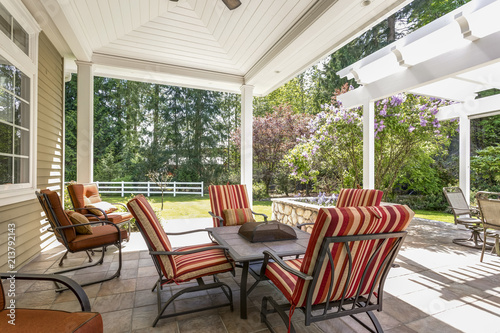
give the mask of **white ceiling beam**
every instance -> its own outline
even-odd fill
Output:
[[[56,0],[41,0],[42,5],[67,43],[73,54],[78,60],[83,61],[90,62],[92,57],[92,50],[88,41],[85,35],[81,30],[74,28],[77,24],[78,20],[72,11],[71,5],[68,1],[64,2],[64,7]]]
[[[453,50],[386,77],[375,82],[358,88],[338,96],[345,108],[350,108],[362,105],[366,101],[378,100],[398,93],[408,91],[448,78],[464,73],[468,71],[495,63],[500,61],[500,32],[497,32],[473,42],[459,50]]]
[[[466,116],[470,118],[479,118],[493,115],[500,114],[500,95],[495,95],[477,99],[471,100],[461,103],[454,104],[440,108],[438,113],[436,114],[436,118],[441,121],[446,120],[457,118],[461,116]]]

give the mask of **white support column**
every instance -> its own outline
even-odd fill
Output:
[[[79,61],[76,61],[77,67],[77,182],[82,183],[89,183],[93,181],[93,144],[94,130],[93,123],[94,103],[93,99],[94,95],[94,91],[93,68],[92,63]]]
[[[253,199],[253,191],[252,187],[253,179],[253,88],[255,87],[248,85],[242,85],[241,88],[241,184],[245,184],[247,188],[250,204],[252,207]]]
[[[363,188],[368,189],[375,189],[375,164],[374,157],[375,159],[374,132],[374,114],[375,110],[373,101],[368,101],[363,104]]]
[[[467,115],[461,115],[459,119],[460,123],[459,124],[459,185],[464,194],[467,201],[470,205],[470,120]]]

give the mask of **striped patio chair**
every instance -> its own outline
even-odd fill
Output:
[[[253,212],[250,208],[250,204],[247,193],[246,185],[209,185],[209,195],[211,207],[211,211],[209,213],[213,218],[214,227],[234,225],[240,225],[249,222],[255,222],[253,215],[262,215],[267,222],[267,215]]]
[[[266,315],[277,311],[291,332],[296,332],[290,320],[296,307],[305,313],[305,326],[309,325],[313,322],[335,318],[348,315],[360,322],[354,315],[363,312],[367,313],[377,332],[383,331],[372,310],[382,311],[383,287],[388,273],[406,235],[405,230],[415,214],[407,206],[401,205],[386,206],[329,208],[321,208],[315,223],[304,258],[284,261],[269,251],[264,252],[265,257],[260,276],[265,274],[283,294],[289,302],[285,304],[278,304],[270,295],[262,299],[261,318],[273,332]],[[291,311],[287,317],[285,310]],[[268,303],[272,306],[268,310]],[[364,327],[371,329],[363,323]]]
[[[219,281],[216,274],[230,271],[234,274],[234,264],[228,255],[227,248],[220,246],[216,243],[203,244],[173,249],[167,235],[163,229],[147,199],[142,195],[138,195],[127,203],[129,210],[136,219],[136,223],[147,245],[159,276],[156,286],[158,303],[158,314],[153,323],[153,328],[160,319],[226,306],[230,307],[233,312],[232,293],[228,285]],[[196,292],[220,287],[229,301],[225,303],[174,313],[167,315],[162,315],[168,306],[177,298],[185,293]],[[199,285],[184,288],[171,296],[165,304],[161,307],[161,290],[163,285],[171,283],[180,284],[195,279]],[[214,283],[205,283],[201,277],[213,275]],[[206,230],[194,230],[180,233],[169,233],[175,235],[199,232],[209,232]]]
[[[369,189],[341,189],[337,200],[336,207],[346,207],[369,206],[379,206],[382,199],[383,192],[379,190]]]

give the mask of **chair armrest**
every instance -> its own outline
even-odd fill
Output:
[[[196,230],[191,230],[180,232],[165,232],[165,234],[170,236],[171,235],[175,236],[177,235],[181,235],[193,233],[200,232],[206,232],[210,234],[212,234],[212,231],[204,229],[194,229]]]
[[[261,269],[261,273],[260,275],[261,277],[265,276],[265,272],[267,264],[269,260],[269,258],[273,259],[276,264],[277,264],[286,271],[296,276],[305,280],[311,280],[314,278],[313,277],[306,274],[297,270],[292,268],[286,264],[286,262],[281,259],[274,251],[265,251],[263,252],[264,256],[264,261]]]
[[[55,230],[60,230],[70,228],[75,228],[79,226],[89,225],[96,224],[107,224],[112,226],[116,228],[118,233],[119,241],[120,245],[122,242],[122,236],[120,230],[120,228],[115,224],[109,221],[104,220],[100,220],[100,221],[91,222],[78,224],[74,225],[71,225],[56,227]],[[67,243],[64,244],[67,246]],[[63,236],[64,238],[65,240],[65,236]]]
[[[151,255],[186,255],[216,249],[221,249],[227,251],[228,251],[228,248],[223,246],[217,245],[213,246],[210,246],[196,249],[188,251],[179,251],[181,252],[173,251],[149,251],[150,256]]]
[[[74,293],[78,300],[80,304],[83,311],[87,312],[91,311],[89,299],[82,287],[78,283],[71,279],[67,277],[62,275],[50,274],[33,274],[15,273],[11,274],[7,273],[0,273],[0,279],[4,279],[11,278],[22,280],[38,280],[55,281],[64,285]]]
[[[308,223],[297,224],[296,226],[300,231],[301,229],[301,227],[304,226],[309,225],[313,225],[316,223],[312,222],[308,222]]]
[[[208,213],[214,218],[218,219],[219,221],[219,226],[222,227],[223,227],[223,223],[224,219],[221,217],[216,215],[210,211]]]
[[[129,212],[128,208],[125,204],[118,202],[107,202],[109,203],[116,206],[116,205],[121,206],[125,208],[126,212]]]
[[[268,222],[267,221],[268,216],[265,214],[261,213],[257,213],[253,211],[251,212],[255,215],[263,216],[264,218],[264,222]]]
[[[96,209],[101,211],[104,214],[99,216],[93,213],[91,213],[89,209],[90,208],[76,208],[75,211],[80,210],[88,210],[89,212],[89,213],[83,215],[87,217],[89,216],[96,217],[101,220],[101,216],[104,216],[104,220],[108,220],[108,219],[107,215],[105,211],[99,208],[93,208],[91,209]]]

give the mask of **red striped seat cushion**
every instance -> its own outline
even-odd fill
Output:
[[[331,267],[326,256],[323,262],[319,262],[320,249],[325,237],[384,233],[402,231],[406,229],[414,214],[407,206],[399,205],[375,207],[377,214],[373,214],[373,207],[322,208],[318,214],[304,258],[300,260],[286,261],[291,263],[295,269],[301,260],[300,271],[311,276],[316,265],[321,265],[322,269],[317,286],[313,292],[313,304],[318,304],[326,302],[327,293],[332,277],[334,282],[334,291],[331,298],[332,301],[340,299],[347,282],[348,255],[341,243],[334,243],[331,249],[335,269],[333,278],[331,274]],[[269,264],[266,274],[284,294],[293,306],[305,306],[307,291],[310,282],[299,278],[293,278],[285,271],[275,264]],[[364,268],[377,246],[382,241],[376,240],[350,243],[353,266],[352,275],[348,282],[346,298],[351,297],[356,294],[363,272]],[[394,240],[387,242],[370,266],[368,275],[363,284],[361,295],[368,293],[373,284],[377,285],[379,281],[375,281],[374,273],[394,245]]]
[[[142,195],[138,195],[127,203],[129,210],[135,218],[137,223],[144,232],[145,241],[149,244],[154,251],[172,251],[172,247],[167,236],[164,231],[147,199]],[[176,266],[175,262],[171,256],[159,255],[157,257],[161,267],[164,276],[169,279],[174,279],[176,275]]]
[[[383,192],[379,190],[369,189],[342,189],[340,190],[336,205],[337,208],[342,207],[372,206],[379,206],[383,195]]]
[[[220,217],[224,218],[223,211],[226,209],[233,209],[250,208],[250,206],[246,188],[246,185],[210,185],[209,188],[209,193],[211,208],[212,213]],[[218,227],[219,223],[218,219],[214,218],[213,217],[214,227]],[[225,220],[223,225],[226,225]]]
[[[224,254],[224,251],[220,249],[214,249],[191,254],[174,256],[177,269],[177,275],[174,280],[177,282],[183,282],[200,277],[224,272],[232,270],[233,266]],[[176,249],[175,252],[189,251],[191,250],[218,245],[215,243],[204,244],[184,247]]]

